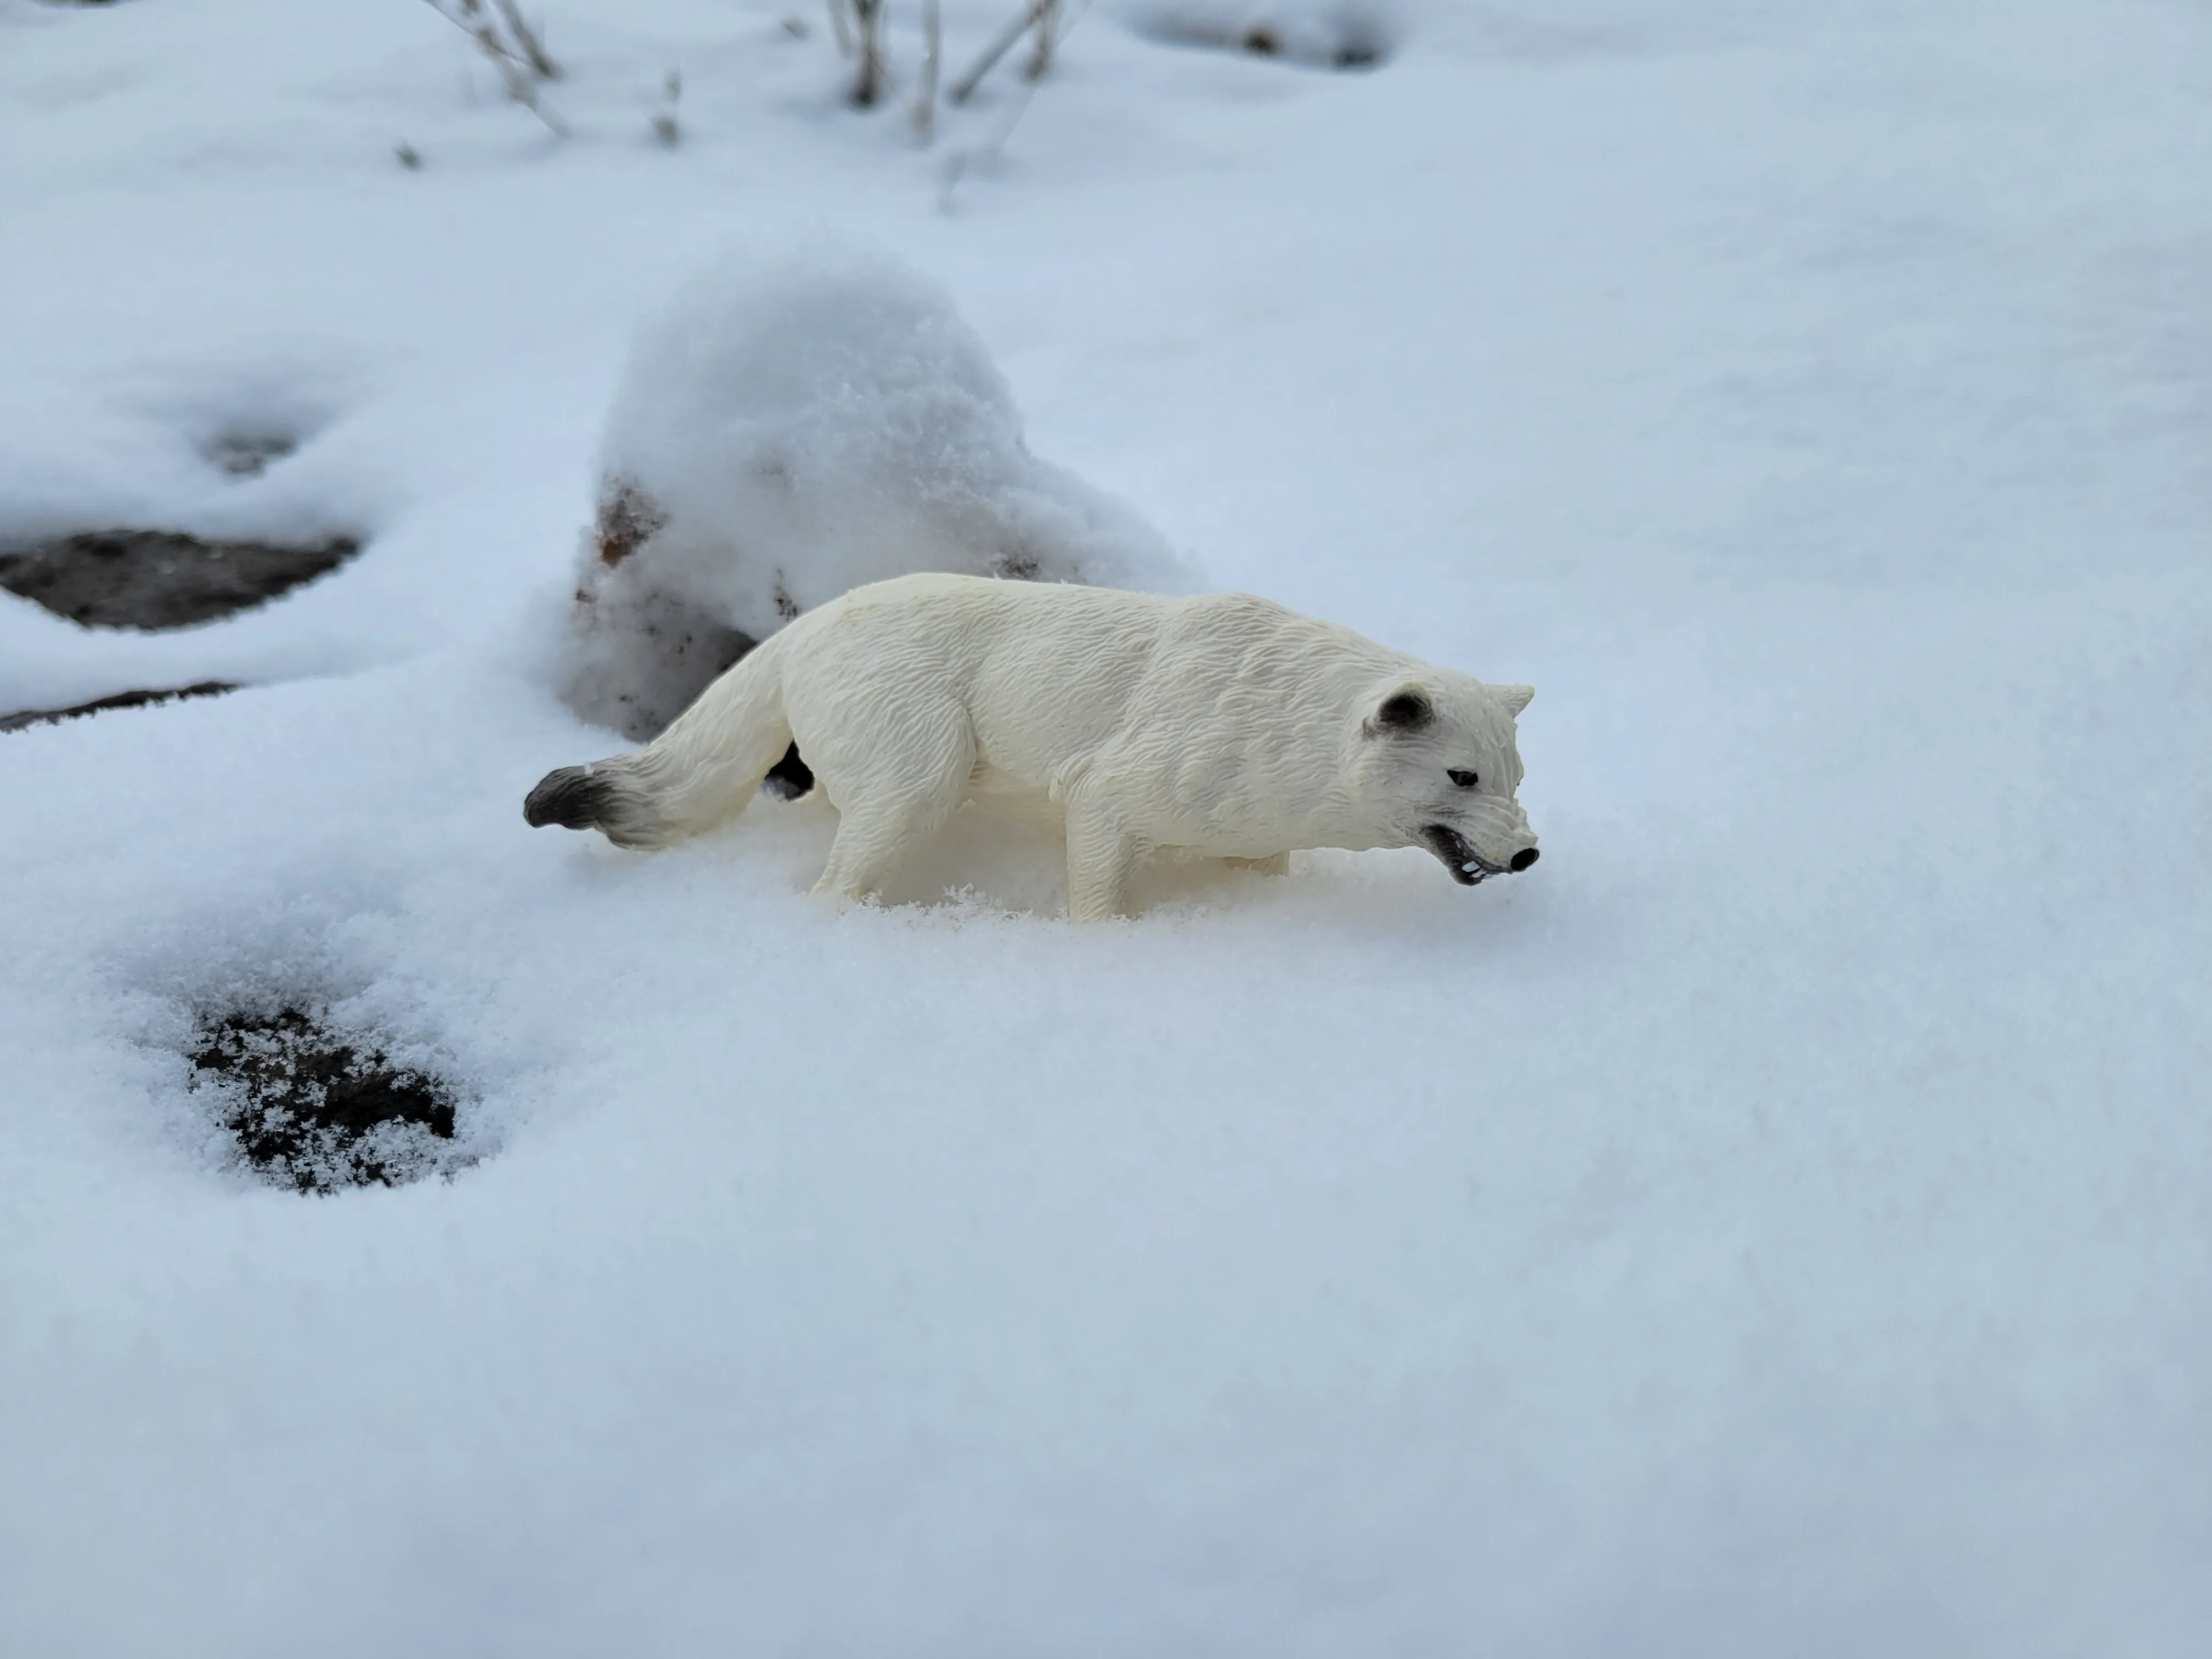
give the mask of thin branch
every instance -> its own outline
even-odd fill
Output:
[[[501,57],[495,59],[510,99],[539,118],[555,136],[564,138],[569,136],[568,128],[540,103],[538,91],[538,82],[525,64],[512,58]]]
[[[1007,140],[1032,103],[1037,83],[1027,80],[1003,121],[981,146],[954,153],[945,164],[939,200],[939,212],[949,214],[954,210],[956,191],[970,170],[995,164],[1003,154]],[[1091,0],[1083,0],[1055,33],[1055,43],[1065,39],[1089,9]]]
[[[994,133],[980,146],[954,153],[945,162],[939,203],[939,211],[948,214],[953,211],[955,191],[971,169],[979,170],[998,163],[1010,135],[1029,107],[1036,91],[1035,82],[1025,82],[1018,91],[1015,100]]]
[[[542,75],[532,61],[532,52],[550,66],[526,27],[520,33],[528,48],[503,40],[480,0],[454,0],[454,9],[449,9],[444,0],[426,0],[436,12],[470,35],[499,72],[508,98],[539,118],[557,137],[570,136],[565,125],[539,102],[538,88]],[[507,11],[519,26],[519,14],[512,14],[512,0],[499,0],[503,11]]]
[[[924,50],[920,92],[913,112],[918,141],[927,146],[933,137],[941,46],[939,0],[923,0]]]
[[[854,39],[847,12],[848,0],[825,0],[840,55],[849,58],[854,52]]]
[[[1059,0],[1037,0],[1033,9],[1036,15],[1032,54],[1024,70],[1024,76],[1030,81],[1039,80],[1049,70],[1056,41]]]
[[[570,131],[560,118],[541,104],[537,95],[535,82],[524,80],[519,75],[509,79],[508,89],[511,98],[538,118],[555,137],[565,139],[571,136]]]
[[[426,0],[431,8],[475,40],[489,57],[527,67],[526,62],[520,58],[500,38],[483,14],[481,0],[457,0],[459,11],[449,9],[443,0]]]
[[[1051,0],[1030,0],[1030,3],[1006,27],[966,74],[946,92],[946,101],[956,106],[964,104],[992,69],[1043,14]]]
[[[854,106],[863,108],[873,107],[883,93],[886,71],[882,44],[882,25],[885,0],[850,0],[858,26],[860,65],[849,98]]]
[[[534,74],[541,79],[550,81],[561,79],[562,70],[546,52],[538,37],[524,21],[515,0],[495,0],[515,45]]]

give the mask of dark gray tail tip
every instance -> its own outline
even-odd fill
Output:
[[[1524,872],[1537,862],[1540,855],[1537,848],[1523,848],[1514,854],[1510,862],[1510,869],[1515,873]]]
[[[614,781],[604,775],[595,775],[585,767],[568,767],[550,773],[527,794],[523,809],[525,819],[533,828],[554,824],[577,830],[595,828],[604,821],[612,793]]]

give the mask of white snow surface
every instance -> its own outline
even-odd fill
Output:
[[[0,2],[0,539],[120,526],[368,538],[353,563],[257,611],[168,635],[94,632],[0,604],[0,711],[218,677],[249,690],[0,737],[0,1649],[11,1655],[2195,1655],[2212,1626],[2212,15],[2175,0],[1556,1],[1409,9],[1389,61],[1358,75],[1162,44],[1101,6],[1032,94],[1008,64],[921,150],[899,106],[915,86],[915,8],[893,18],[898,98],[857,115],[821,22],[740,0],[544,1],[565,142],[499,97],[458,30],[402,0],[152,0],[86,9]],[[653,857],[521,824],[520,796],[544,770],[605,748],[552,690],[599,434],[631,330],[708,250],[797,218],[887,250],[949,290],[1008,384],[1032,445],[1145,518],[1217,586],[1246,587],[1539,697],[1520,724],[1540,866],[1466,892],[1420,853],[1300,855],[1288,879],[1164,867],[1127,923],[1064,921],[1048,847],[963,824],[882,908],[828,913],[804,896],[831,832],[826,807],[764,803],[725,832]],[[257,993],[319,998],[465,1085],[483,1159],[452,1180],[311,1199],[258,1186],[224,1163],[183,1082],[194,1009]],[[301,446],[255,478],[226,477],[209,447],[275,428]],[[1005,7],[947,3],[948,67],[981,50]],[[683,70],[683,143],[658,147],[647,125],[666,70]]]

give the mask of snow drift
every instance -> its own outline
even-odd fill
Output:
[[[614,399],[604,438],[598,522],[583,546],[565,697],[580,714],[639,741],[653,736],[750,646],[805,611],[863,583],[924,570],[1178,591],[1190,580],[1158,535],[1119,504],[1028,453],[1012,397],[983,345],[941,289],[890,255],[816,234],[769,250],[731,251],[691,276],[641,332]]]

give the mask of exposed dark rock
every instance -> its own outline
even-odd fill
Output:
[[[351,1186],[398,1185],[455,1170],[475,1160],[456,1140],[456,1091],[441,1079],[396,1064],[371,1037],[338,1031],[317,1015],[289,1006],[272,1013],[239,1011],[204,1023],[189,1057],[195,1068],[194,1091],[210,1097],[217,1124],[234,1139],[247,1164],[272,1184],[292,1191],[325,1193]]]
[[[173,532],[121,530],[83,533],[28,551],[0,556],[0,586],[85,626],[156,630],[205,623],[249,608],[331,570],[359,550],[358,542],[343,537],[307,547],[237,541],[214,542]]]
[[[141,707],[188,698],[217,696],[239,689],[235,682],[207,681],[179,688],[128,690],[64,708],[23,710],[0,715],[0,732],[16,731],[40,724],[55,723],[113,709]]]

